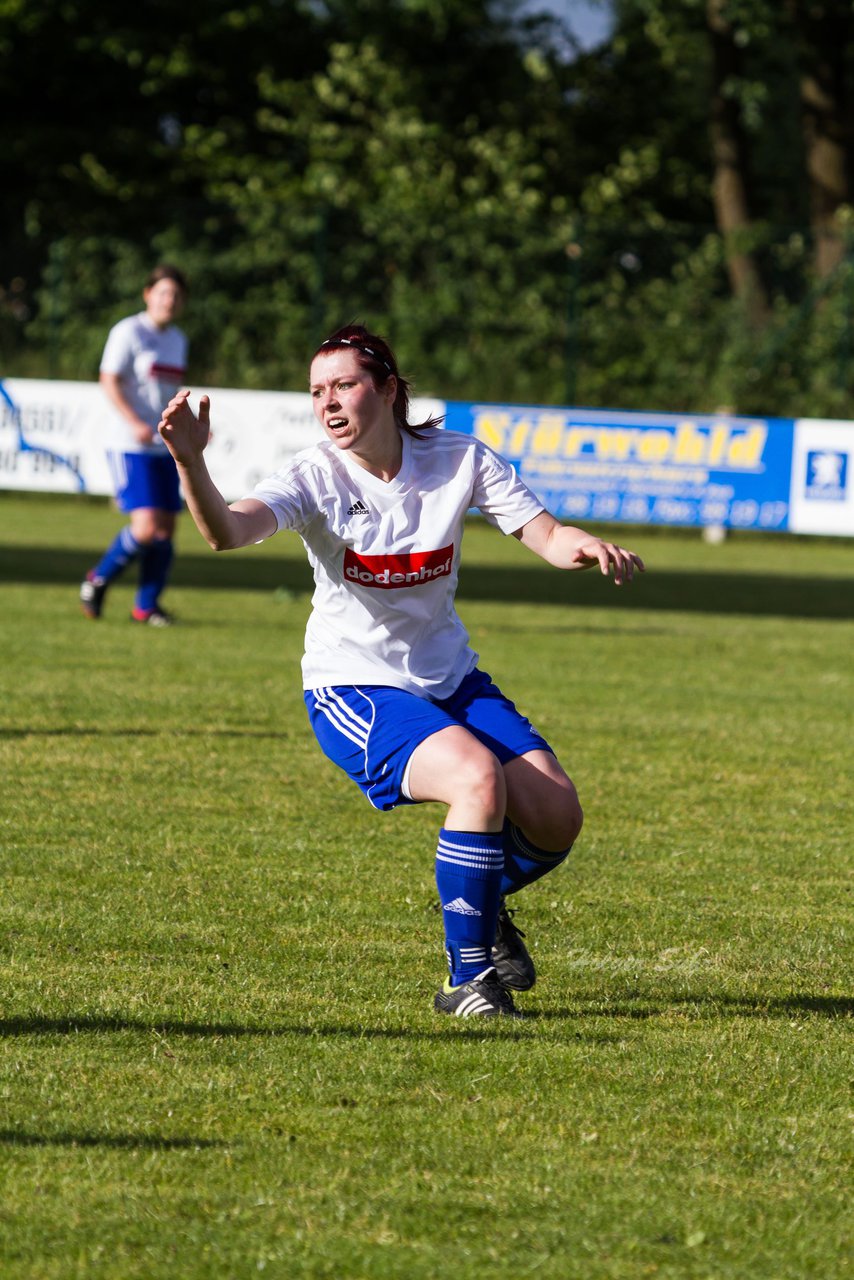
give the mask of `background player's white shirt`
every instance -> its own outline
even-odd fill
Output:
[[[379,480],[327,440],[299,453],[287,466],[255,487],[251,496],[271,507],[280,529],[297,530],[305,544],[316,582],[303,662],[304,688],[338,685],[383,684],[439,699],[449,696],[478,661],[454,607],[464,521],[468,509],[476,507],[505,534],[517,530],[543,510],[543,505],[517,476],[513,467],[481,442],[460,433],[433,428],[424,430],[424,440],[402,433],[403,455],[399,473],[390,483]]]
[[[186,380],[187,340],[182,330],[173,324],[162,330],[153,324],[145,311],[119,322],[110,330],[99,370],[120,376],[124,395],[140,418],[155,429],[168,402]],[[107,445],[113,451],[131,453],[160,453],[166,451],[166,445],[156,431],[152,445],[143,445],[135,439],[131,423],[111,405]]]

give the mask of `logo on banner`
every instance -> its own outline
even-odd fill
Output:
[[[453,562],[454,548],[452,544],[441,549],[432,551],[382,555],[360,555],[351,548],[346,549],[344,560],[344,575],[347,580],[369,588],[391,589],[416,586],[450,574]]]
[[[848,453],[841,451],[825,449],[809,451],[806,456],[806,471],[805,498],[824,501],[845,501],[848,470]]]

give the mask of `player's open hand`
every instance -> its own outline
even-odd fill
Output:
[[[586,569],[598,564],[603,575],[608,576],[612,571],[615,585],[621,585],[632,581],[635,570],[644,571],[645,567],[641,558],[633,552],[618,545],[590,536],[575,549],[572,557],[573,563],[577,568]]]
[[[210,439],[210,401],[207,395],[200,396],[198,417],[194,414],[189,404],[189,390],[183,388],[170,401],[164,410],[158,428],[159,433],[177,462],[189,466],[201,456]]]

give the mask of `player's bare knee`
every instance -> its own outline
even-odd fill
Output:
[[[498,760],[491,752],[484,748],[456,762],[454,766],[455,789],[460,797],[475,803],[486,812],[502,816],[506,807],[506,786],[503,772]]]
[[[580,832],[583,824],[583,811],[574,785],[570,782],[554,799],[551,808],[552,839],[557,842],[550,847],[557,848],[566,848],[573,844]]]
[[[135,518],[131,520],[131,530],[136,542],[142,545],[148,545],[153,541],[157,535],[157,525],[149,518]]]
[[[497,759],[490,752],[485,752],[484,757],[479,759],[471,770],[469,778],[469,788],[471,793],[479,798],[484,808],[489,808],[503,813],[506,807],[506,787],[503,773]]]
[[[582,829],[584,817],[582,808],[577,794],[573,794],[568,800],[567,811],[565,817],[565,827],[566,847],[574,843]]]
[[[136,541],[144,546],[156,541],[171,538],[174,532],[175,520],[171,513],[163,512],[153,509],[138,509],[131,514],[131,530]]]
[[[560,847],[568,847],[574,843],[580,833],[583,823],[583,812],[576,792],[574,788],[564,793],[560,812],[557,816],[560,833]]]
[[[572,846],[580,833],[583,823],[583,812],[574,788],[561,793],[559,799],[553,797],[548,808],[538,813],[528,826],[523,825],[523,829],[540,848],[557,851],[567,849]]]

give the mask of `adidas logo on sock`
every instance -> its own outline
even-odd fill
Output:
[[[348,508],[347,514],[351,516],[356,515],[369,515],[369,509],[364,502],[359,499],[353,505]]]
[[[480,916],[483,914],[466,902],[464,898],[459,897],[444,905],[442,909],[463,915],[472,916]]]

